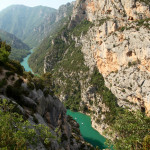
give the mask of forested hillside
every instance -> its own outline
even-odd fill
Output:
[[[30,56],[29,61],[29,65],[31,66],[35,73],[42,73],[44,72],[43,68],[44,64],[44,61],[43,61],[46,55],[46,54],[49,50],[51,46],[51,41],[55,36],[56,38],[57,34],[61,32],[65,25],[67,25],[69,21],[69,19],[72,13],[73,7],[73,3],[69,3],[67,4],[62,6],[58,9],[57,16],[57,20],[51,27],[51,29],[47,37],[42,41],[38,47],[36,47],[35,52]],[[34,64],[32,63],[34,60]]]
[[[10,56],[11,59],[17,60],[21,62],[25,56],[26,57],[30,52],[28,51],[30,50],[29,46],[24,43],[14,35],[0,29],[0,38],[4,41],[10,45],[11,45],[12,49]]]

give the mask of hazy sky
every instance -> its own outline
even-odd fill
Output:
[[[65,4],[68,2],[72,2],[74,0],[0,0],[0,11],[5,8],[11,5],[16,4],[22,4],[24,5],[33,7],[34,6],[41,5],[50,7],[55,8],[57,9],[60,5]]]

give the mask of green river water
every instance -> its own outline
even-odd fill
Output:
[[[92,129],[91,122],[91,118],[88,116],[78,112],[74,112],[70,110],[67,110],[67,115],[71,116],[75,120],[78,122],[80,126],[80,130],[81,134],[85,140],[86,141],[96,147],[97,146],[101,149],[105,149],[106,147],[106,145],[104,144],[106,140],[103,136],[98,133],[93,127]],[[31,71],[32,73],[32,69],[31,69],[28,64],[28,60],[31,54],[30,54],[25,58],[24,59],[22,63],[21,61],[21,65],[24,66],[24,67],[27,72]],[[31,53],[33,53],[33,50],[31,50]]]
[[[29,51],[32,52],[26,57],[25,57],[21,63],[22,67],[23,65],[25,69],[25,71],[29,72],[30,70],[32,73],[32,69],[31,69],[28,64],[28,60],[30,56],[33,52],[33,49]]]

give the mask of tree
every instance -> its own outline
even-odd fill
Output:
[[[28,145],[35,145],[36,147],[36,142],[37,144],[39,140],[42,141],[45,146],[48,146],[50,143],[52,138],[55,138],[49,130],[49,128],[45,126],[40,124],[38,125],[31,125],[29,121],[25,121],[22,116],[15,112],[13,112],[15,105],[11,104],[8,104],[8,101],[5,99],[1,101],[0,106],[0,148],[3,149],[9,149],[26,150]]]
[[[123,112],[118,112],[118,116],[117,116],[114,124],[113,124],[111,129],[112,133],[115,133],[116,137],[113,142],[114,148],[114,149],[119,150],[121,149],[126,150],[140,150],[144,149],[145,150],[150,150],[145,148],[150,147],[150,130],[149,132],[150,126],[150,119],[140,112],[134,112],[126,110],[121,111]]]
[[[8,57],[9,57],[11,51],[11,47],[4,42],[1,41],[1,38],[0,40],[0,62],[4,62],[3,63],[8,61]]]

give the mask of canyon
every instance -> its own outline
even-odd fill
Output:
[[[46,29],[47,37],[39,41],[37,46],[29,58],[29,65],[35,74],[40,75],[50,73],[51,77],[51,90],[55,96],[49,95],[53,97],[52,103],[56,108],[55,99],[56,97],[61,106],[61,113],[63,108],[63,114],[57,121],[61,122],[60,118],[67,125],[66,109],[83,113],[91,117],[92,127],[107,138],[111,145],[113,144],[116,150],[122,149],[126,150],[131,149],[142,149],[149,146],[149,142],[150,112],[150,31],[150,4],[148,0],[76,0],[76,2],[60,7],[52,25],[46,24]],[[86,143],[82,142],[78,144],[75,141],[73,147],[69,140],[71,134],[66,126],[63,126],[68,139],[70,146],[68,149],[79,149]],[[48,111],[45,117],[50,124],[52,120],[48,120],[50,114],[55,114]],[[39,114],[44,106],[39,105]],[[36,95],[40,95],[41,91],[35,91]],[[31,95],[34,95],[33,91],[28,97],[32,99]],[[75,128],[79,126],[74,122]],[[85,146],[86,150],[91,146]],[[77,142],[78,142],[76,135],[74,137]],[[36,101],[34,97],[32,98]],[[81,136],[81,141],[83,140]]]

